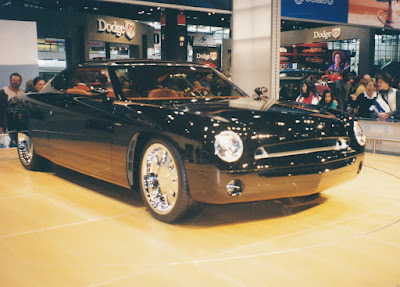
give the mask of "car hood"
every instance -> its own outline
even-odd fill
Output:
[[[343,136],[347,134],[347,127],[345,122],[349,120],[345,114],[337,110],[320,109],[316,106],[285,102],[280,102],[272,99],[262,100],[251,98],[237,98],[239,99],[216,100],[194,99],[190,102],[165,102],[160,105],[131,105],[130,108],[137,110],[141,117],[152,126],[167,132],[184,135],[198,140],[213,139],[215,135],[224,130],[232,130],[240,133],[243,139],[258,139],[262,142],[274,143],[284,140],[295,140],[309,138]]]
[[[212,102],[200,102],[187,104],[180,106],[180,110],[186,113],[200,115],[204,120],[212,122],[208,126],[213,134],[218,134],[221,130],[230,129],[240,133],[244,138],[253,139],[257,138],[262,142],[277,143],[283,141],[288,141],[312,138],[347,136],[349,129],[349,120],[348,116],[339,110],[327,109],[321,109],[317,106],[307,105],[297,103],[281,102],[272,99],[262,100],[258,100],[254,98],[240,98],[222,101]]]
[[[341,112],[337,110],[327,109],[321,109],[316,106],[301,104],[293,102],[280,102],[274,99],[260,100],[253,98],[241,98],[237,99],[213,102],[195,102],[179,106],[179,109],[184,111],[218,120],[225,123],[234,122],[241,122],[254,125],[258,123],[263,124],[271,121],[282,120],[293,118],[297,119],[302,118],[308,118],[316,120],[321,119],[332,121],[337,121],[342,119],[345,115]]]

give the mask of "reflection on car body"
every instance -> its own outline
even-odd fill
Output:
[[[40,92],[13,98],[10,103],[11,134],[18,143],[19,158],[24,167],[31,170],[41,169],[49,161],[125,187],[139,189],[146,205],[154,217],[165,222],[174,222],[200,211],[202,203],[223,204],[312,195],[353,178],[361,169],[363,159],[365,138],[357,122],[338,110],[321,110],[317,107],[293,103],[278,102],[261,97],[255,98],[248,97],[243,91],[215,69],[202,65],[157,61],[124,60],[87,63],[61,72]],[[90,89],[84,94],[73,89],[76,84],[74,78],[77,74],[85,76],[79,81]],[[100,78],[107,78],[100,87]]]

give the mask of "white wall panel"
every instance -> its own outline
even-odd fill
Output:
[[[0,47],[0,65],[20,65],[37,64],[38,60],[37,39],[36,24],[35,22],[13,21],[0,20],[0,43],[3,43]]]
[[[233,0],[232,35],[232,75],[233,81],[249,94],[253,94],[254,88],[261,86],[267,87],[269,91],[269,95],[273,97],[278,97],[279,64],[280,16],[279,1],[265,0],[253,0],[247,1],[237,0]]]
[[[0,89],[9,84],[9,75],[14,72],[18,72],[22,75],[24,82],[38,75],[38,54],[36,22],[20,21],[0,20]],[[25,86],[21,84],[21,88],[25,89]]]

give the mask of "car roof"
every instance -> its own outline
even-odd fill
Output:
[[[84,63],[78,64],[79,67],[102,66],[106,66],[129,65],[148,65],[177,66],[187,66],[206,68],[210,68],[209,66],[205,65],[187,62],[175,61],[157,60],[135,59],[118,59],[114,60],[97,60],[89,61]]]

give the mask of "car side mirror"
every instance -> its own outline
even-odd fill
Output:
[[[261,98],[265,98],[267,97],[268,89],[265,87],[257,87],[254,91],[256,95],[256,99],[259,100],[263,99]]]

